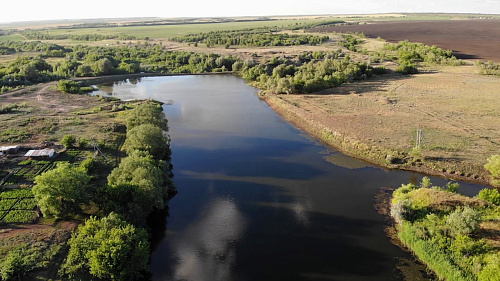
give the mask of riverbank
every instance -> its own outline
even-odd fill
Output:
[[[436,274],[440,280],[499,280],[497,274],[500,269],[499,256],[498,230],[500,226],[499,221],[499,194],[497,190],[482,190],[477,197],[472,198],[454,193],[458,185],[448,185],[441,187],[433,186],[428,178],[424,178],[419,185],[409,184],[403,185],[392,193],[390,202],[382,200],[381,205],[390,205],[390,212],[385,208],[378,210],[386,216],[388,220],[395,221],[395,225],[388,227],[391,231],[387,234],[393,239],[398,239],[395,244],[399,245],[401,243],[410,250]]]
[[[77,81],[84,81],[88,84],[97,84],[116,81],[138,78],[148,77],[169,76],[174,76],[197,75],[203,76],[218,75],[223,75],[234,74],[234,71],[226,71],[224,72],[218,72],[196,73],[140,73],[130,74],[114,75],[102,76],[92,77],[72,78],[72,80]]]
[[[406,76],[395,74],[391,76],[382,76],[357,83],[351,83],[335,88],[308,95],[279,95],[260,93],[260,98],[267,102],[275,111],[298,127],[331,146],[344,153],[390,169],[398,169],[414,171],[445,178],[489,185],[489,173],[482,167],[489,156],[500,152],[500,144],[496,142],[500,128],[500,103],[495,97],[494,89],[500,88],[500,78],[475,75],[475,68],[471,67],[444,67],[418,75]],[[416,129],[421,129],[425,138],[423,147],[416,153],[412,151],[416,138]]]

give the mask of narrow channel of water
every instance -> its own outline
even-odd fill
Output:
[[[178,280],[203,281],[230,280],[402,280],[396,268],[400,258],[410,258],[409,254],[390,243],[384,232],[384,219],[373,207],[374,197],[382,187],[396,187],[404,183],[420,181],[422,175],[400,171],[389,171],[343,155],[313,139],[294,127],[274,112],[256,96],[256,90],[236,76],[194,76],[152,77],[100,86],[102,93],[110,93],[122,99],[136,99],[151,98],[165,102],[164,108],[170,128],[174,180],[179,192],[169,203],[169,215],[164,239],[156,246],[152,255],[151,270],[155,281]],[[461,193],[474,194],[482,187],[462,182]],[[446,180],[432,177],[433,184],[445,184]]]

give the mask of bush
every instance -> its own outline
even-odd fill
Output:
[[[389,73],[388,72],[388,70],[383,66],[378,66],[380,67],[376,67],[373,69],[373,73],[377,75],[381,75]]]
[[[486,189],[483,189],[479,192],[478,197],[479,198],[486,201],[496,205],[500,205],[500,194],[498,190],[496,189],[490,189],[484,188]]]
[[[432,186],[432,184],[429,178],[427,177],[423,177],[421,181],[420,187],[423,188],[428,188]]]
[[[401,200],[395,203],[391,206],[391,211],[390,213],[397,223],[401,223],[404,221],[410,221],[413,219],[414,213],[411,207],[411,203],[410,199],[404,199],[406,200]]]
[[[409,61],[402,61],[396,69],[396,73],[397,72],[404,74],[415,74],[419,73],[416,64]]]
[[[488,170],[491,174],[491,183],[494,185],[500,185],[500,155],[493,155],[487,159],[487,164],[484,165],[484,168]]]
[[[62,138],[61,143],[65,148],[73,148],[76,142],[76,138],[72,135],[71,134],[67,134]]]
[[[78,140],[78,144],[79,148],[86,148],[89,144],[89,140],[88,140],[85,138],[79,138]]]
[[[80,86],[77,82],[69,80],[60,80],[58,84],[58,89],[64,93],[79,94],[83,93]]]
[[[450,229],[452,235],[460,235],[458,234],[466,235],[470,234],[476,231],[479,227],[480,220],[480,216],[478,212],[473,209],[469,207],[465,207],[463,208],[458,208],[447,216],[446,222]]]

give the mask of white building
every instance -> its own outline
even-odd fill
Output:
[[[53,149],[44,149],[40,150],[30,150],[24,155],[25,157],[38,158],[46,157],[47,158],[51,158],[54,156],[55,152],[55,150]]]

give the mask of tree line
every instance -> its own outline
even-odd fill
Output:
[[[150,37],[140,37],[129,35],[124,34],[114,35],[92,34],[83,34],[79,35],[75,34],[49,34],[47,30],[47,32],[40,31],[28,30],[20,33],[22,36],[30,40],[63,40],[67,39],[79,41],[98,41],[114,39],[121,40],[148,40]]]
[[[208,46],[221,45],[225,45],[226,47],[235,46],[255,46],[259,47],[268,46],[279,46],[310,45],[319,45],[329,40],[328,36],[307,35],[303,35],[283,33],[276,33],[275,31],[281,30],[278,28],[255,28],[251,29],[247,29],[227,31],[215,31],[195,34],[191,34],[183,36],[170,38],[171,41],[193,43],[197,44],[202,43]]]
[[[27,42],[23,43],[1,42],[0,47],[13,53],[20,53],[37,51],[42,53],[36,56],[20,56],[6,65],[0,66],[0,89],[1,93],[32,84],[74,77],[88,77],[118,74],[126,74],[144,72],[167,73],[196,73],[232,71],[232,66],[238,59],[231,56],[223,56],[215,54],[206,54],[176,51],[166,51],[159,45],[147,44],[143,45],[139,44],[115,47],[103,47],[79,45],[68,47],[63,47],[53,44]],[[53,65],[48,64],[44,58],[53,56],[56,51],[58,57],[65,58]]]

